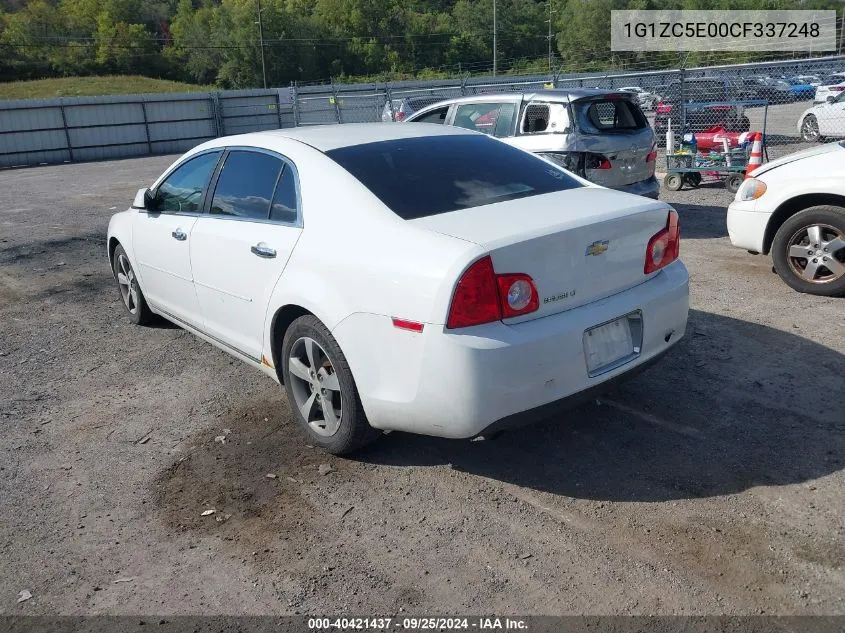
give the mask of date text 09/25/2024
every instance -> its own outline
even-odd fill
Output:
[[[400,618],[378,617],[352,617],[348,618],[308,618],[308,629],[312,631],[351,630],[375,631],[379,630],[428,631],[457,630],[515,630],[528,631],[528,625],[524,620],[508,618],[488,617],[474,617],[470,618],[462,617],[408,617]]]

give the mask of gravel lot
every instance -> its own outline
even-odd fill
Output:
[[[0,492],[4,518],[0,525],[0,614],[382,614],[408,613],[637,614],[845,614],[845,412],[845,302],[795,294],[771,272],[770,259],[730,248],[724,225],[729,193],[717,186],[667,195],[682,216],[682,256],[691,272],[692,312],[687,335],[672,356],[606,398],[536,427],[492,441],[448,441],[393,433],[354,459],[332,458],[305,446],[282,391],[273,382],[174,326],[133,327],[124,314],[104,253],[107,220],[171,162],[171,156],[0,172]],[[33,599],[18,604],[19,591],[30,590]]]

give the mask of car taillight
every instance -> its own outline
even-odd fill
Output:
[[[844,90],[845,90],[845,86],[833,86],[828,89],[831,91],[836,92],[840,92]]]
[[[677,259],[679,255],[680,233],[678,213],[671,209],[668,214],[666,227],[656,234],[649,240],[646,251],[644,269],[644,274],[649,274],[661,269]]]
[[[656,105],[655,112],[659,114],[669,114],[672,110],[672,106],[661,101]]]
[[[648,163],[655,162],[657,157],[657,153],[656,146],[652,148],[652,149],[648,154],[646,158],[646,162]]]
[[[404,112],[400,111],[398,111],[394,113],[394,117],[395,121],[400,121],[404,120],[405,116],[406,116]]]
[[[497,276],[497,280],[502,310],[502,318],[514,317],[536,311],[539,307],[539,297],[531,277],[524,274],[503,274]]]
[[[478,260],[467,269],[459,280],[453,296],[447,321],[447,328],[452,329],[488,323],[511,317],[520,316],[535,311],[539,308],[539,295],[531,277],[522,273],[496,274],[493,268],[492,260],[489,255]]]
[[[603,155],[588,153],[585,158],[585,168],[595,170],[607,170],[612,168],[612,165],[608,158]]]

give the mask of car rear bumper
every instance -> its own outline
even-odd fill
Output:
[[[660,188],[659,182],[654,175],[651,178],[628,185],[610,188],[621,191],[654,199],[658,199]]]
[[[422,334],[394,328],[388,317],[366,314],[351,315],[335,328],[334,333],[350,364],[366,414],[373,427],[455,438],[473,437],[500,421],[567,398],[608,388],[611,381],[621,378],[666,352],[683,337],[689,312],[688,273],[679,260],[637,286],[602,300],[550,316],[510,325],[500,322],[454,331],[444,330],[443,325],[426,325]],[[640,355],[628,362],[595,377],[588,374],[583,343],[584,331],[636,311],[642,312],[643,337]]]

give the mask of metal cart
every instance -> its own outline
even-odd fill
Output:
[[[749,157],[749,148],[732,148],[729,153],[721,152],[712,152],[708,154],[678,153],[667,155],[667,172],[663,182],[666,188],[672,191],[678,191],[685,185],[691,188],[697,188],[707,177],[712,181],[722,180],[726,189],[734,194],[743,182]]]

